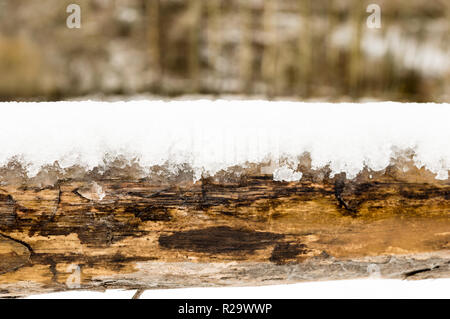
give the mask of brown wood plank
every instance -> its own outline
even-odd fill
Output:
[[[0,187],[0,296],[22,296],[28,294],[71,289],[140,288],[233,285],[253,285],[316,280],[366,277],[373,274],[391,278],[447,277],[450,273],[450,186],[448,182],[431,179],[422,172],[399,174],[388,170],[371,177],[363,175],[350,181],[341,176],[317,178],[317,173],[306,173],[300,182],[275,182],[270,175],[247,173],[238,178],[203,179],[195,183],[177,180],[160,180],[105,176],[75,179],[60,179],[52,185],[36,186],[29,182],[7,183]],[[80,285],[70,285],[78,268]]]

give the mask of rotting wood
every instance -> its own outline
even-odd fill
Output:
[[[155,182],[150,179],[115,178],[106,176],[93,179],[61,179],[52,186],[38,187],[11,182],[0,187],[0,297],[17,297],[38,293],[74,289],[66,284],[75,264],[80,270],[80,289],[100,289],[113,288],[140,289],[229,285],[255,285],[329,279],[357,278],[377,275],[390,278],[425,278],[446,277],[450,276],[450,185],[447,181],[427,180],[406,174],[402,178],[388,171],[371,178],[348,180],[342,175],[316,180],[306,172],[300,182],[276,182],[271,175],[247,174],[228,182],[205,178],[197,182]]]

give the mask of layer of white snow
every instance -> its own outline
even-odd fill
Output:
[[[273,179],[276,181],[288,181],[286,182],[298,181],[300,180],[302,176],[302,172],[297,172],[290,168],[285,166],[281,166],[281,167],[275,169],[273,173]]]
[[[20,103],[1,103],[0,146],[0,167],[15,157],[28,164],[29,175],[34,176],[44,164],[53,164],[56,160],[62,168],[78,164],[90,168],[104,164],[105,154],[110,158],[118,155],[137,160],[143,168],[167,162],[174,164],[188,163],[194,168],[196,177],[206,172],[212,174],[220,170],[234,165],[286,158],[291,165],[277,170],[279,180],[296,180],[302,177],[293,171],[299,156],[306,152],[311,154],[313,169],[329,165],[333,173],[346,172],[349,178],[355,176],[365,165],[374,170],[381,170],[387,166],[395,150],[413,149],[415,154],[414,161],[418,167],[424,166],[438,175],[439,179],[447,179],[450,166],[450,104],[405,104],[392,102],[359,104],[337,104],[257,101],[199,101],[143,101],[110,103],[98,102]]]

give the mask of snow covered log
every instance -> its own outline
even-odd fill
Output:
[[[311,104],[251,101],[140,102],[114,104],[86,102],[58,104],[4,104],[2,110],[5,120],[0,131],[0,297],[10,297],[73,289],[104,289],[108,288],[143,289],[199,286],[254,285],[375,276],[390,278],[423,278],[450,277],[450,182],[448,176],[450,154],[448,120],[450,113],[449,105],[379,103],[356,105]]]

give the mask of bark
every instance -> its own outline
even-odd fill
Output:
[[[253,285],[295,282],[309,280],[339,279],[378,276],[392,278],[425,278],[448,277],[450,273],[450,187],[447,181],[425,180],[406,174],[401,178],[388,172],[378,176],[348,180],[343,176],[319,179],[305,172],[300,182],[276,182],[271,175],[245,174],[234,180],[206,178],[196,182],[128,178],[107,176],[78,179],[60,179],[51,186],[37,187],[28,182],[3,184],[0,189],[0,297],[18,297],[32,294],[73,289],[102,289],[111,288],[142,289],[198,286]],[[76,285],[76,268],[79,272],[80,286]]]

